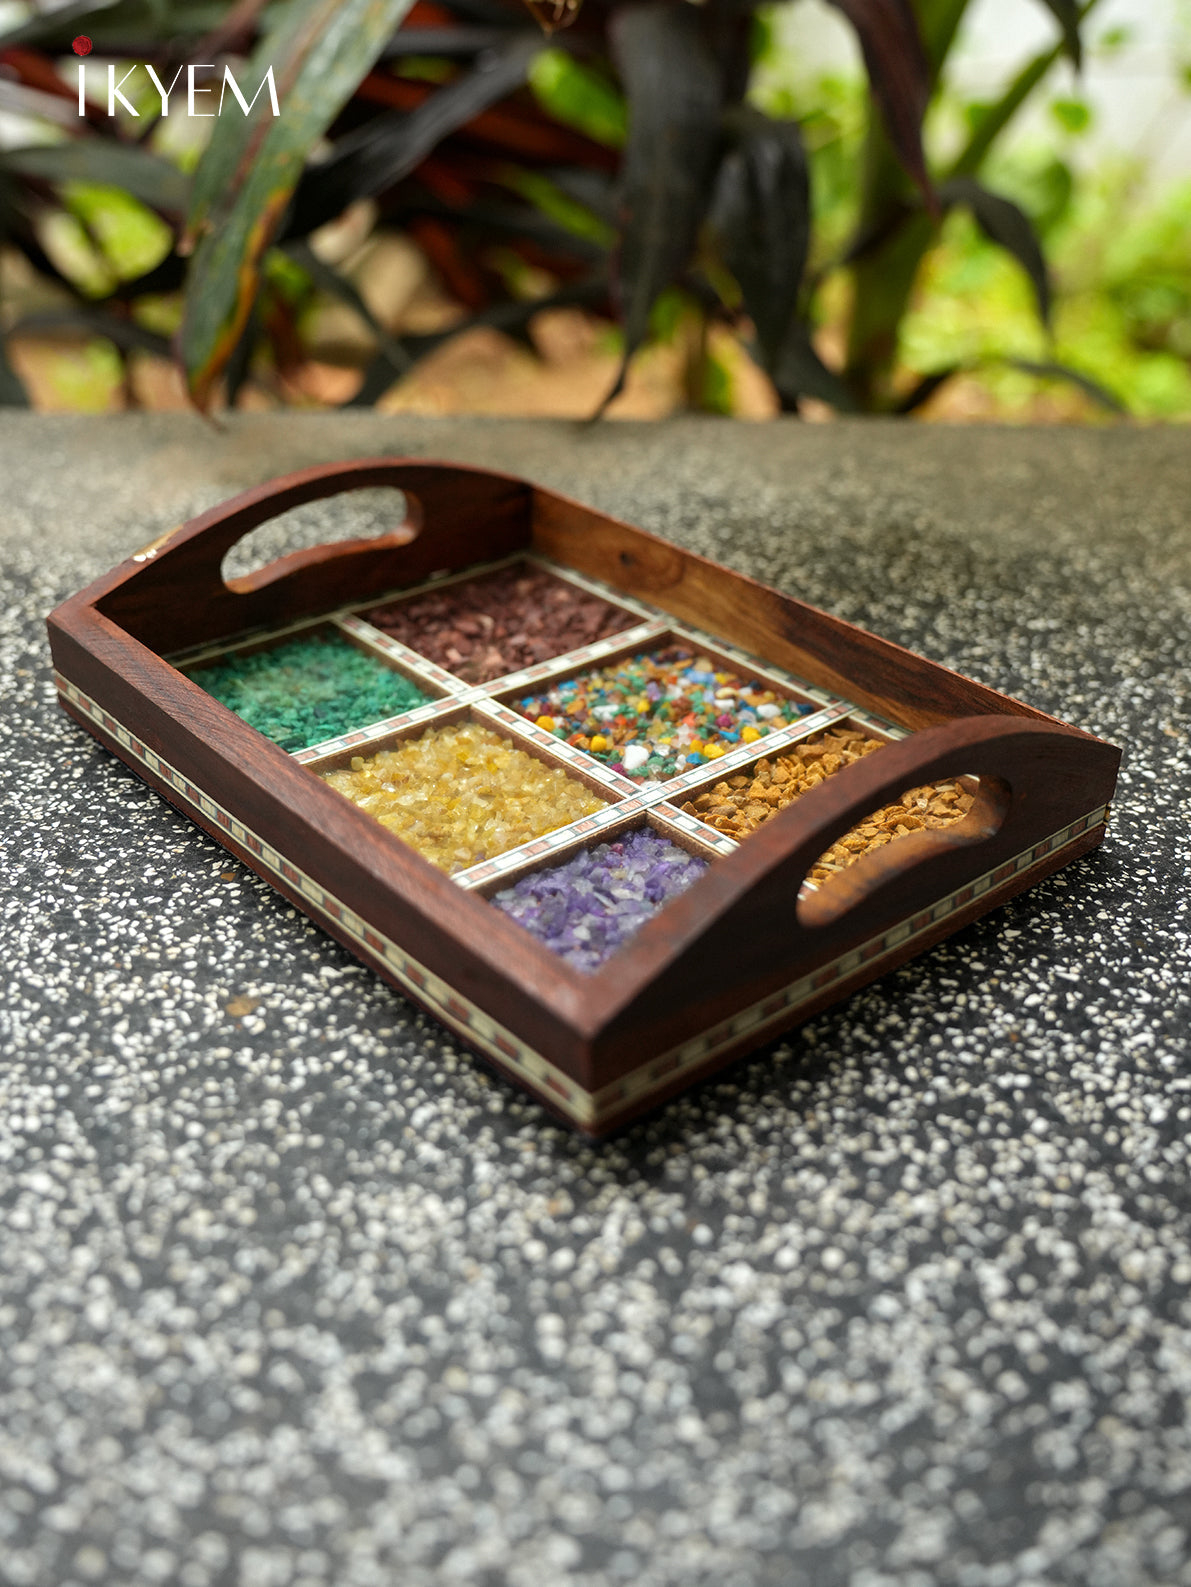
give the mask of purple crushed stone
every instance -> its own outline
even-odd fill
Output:
[[[551,950],[585,973],[595,971],[669,901],[685,891],[707,869],[707,862],[688,853],[648,828],[641,828],[613,843],[603,844],[551,869],[533,872],[490,900]]]

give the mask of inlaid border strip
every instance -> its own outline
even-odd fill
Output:
[[[823,966],[654,1059],[640,1069],[595,1092],[589,1092],[383,934],[221,806],[57,670],[53,676],[61,696],[251,856],[305,899],[312,910],[330,921],[447,1026],[548,1096],[552,1105],[582,1128],[597,1129],[609,1112],[671,1084],[676,1075],[710,1060],[748,1034],[762,1040],[765,1029],[865,965],[875,964],[981,896],[1107,821],[1109,806],[1101,806],[957,890]]]
[[[520,1071],[532,1084],[548,1091],[553,1104],[581,1126],[590,1127],[596,1122],[591,1106],[591,1094],[421,963],[223,807],[204,790],[148,746],[114,716],[55,670],[54,679],[60,694],[133,757],[245,851],[265,870],[299,892],[313,911],[324,916],[372,958],[384,964],[386,971],[439,1019],[501,1063]]]

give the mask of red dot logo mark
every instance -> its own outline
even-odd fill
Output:
[[[92,51],[93,47],[93,42],[91,38],[84,35],[79,35],[72,42],[72,49],[75,54],[81,57],[89,55]]]

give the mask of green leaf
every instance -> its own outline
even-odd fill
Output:
[[[971,178],[959,177],[941,185],[939,195],[945,206],[963,205],[968,208],[987,237],[1013,255],[1026,271],[1034,288],[1039,315],[1043,325],[1049,328],[1052,296],[1048,267],[1032,223],[1021,208],[1012,201],[993,193]]]
[[[577,237],[595,244],[602,250],[610,247],[614,236],[611,226],[595,212],[572,197],[546,173],[511,168],[504,177],[508,185],[531,203],[559,228]]]
[[[615,265],[615,295],[625,331],[624,359],[615,384],[599,411],[621,390],[629,359],[646,338],[653,302],[690,262],[708,203],[721,139],[720,120],[723,86],[718,62],[705,34],[702,16],[694,6],[653,3],[622,8],[615,13],[610,27],[613,50],[629,103],[628,140],[624,158],[620,206],[622,229]]]
[[[1049,108],[1051,115],[1063,131],[1071,135],[1080,135],[1088,130],[1092,121],[1092,110],[1084,100],[1073,97],[1059,97],[1052,101]]]
[[[208,405],[216,382],[244,328],[257,294],[261,261],[281,223],[308,156],[371,67],[412,4],[412,0],[291,0],[275,27],[266,34],[248,68],[239,76],[246,94],[253,94],[269,66],[273,66],[282,115],[273,119],[264,93],[257,99],[252,116],[244,118],[234,103],[216,122],[212,140],[197,168],[187,241],[199,239],[190,270],[181,347],[190,393],[201,408]]]
[[[0,169],[53,182],[80,181],[120,189],[157,211],[181,214],[189,200],[190,179],[172,164],[139,146],[96,137],[52,145],[45,145],[0,151]]]
[[[1082,44],[1080,31],[1081,8],[1078,0],[1041,0],[1058,21],[1062,30],[1065,51],[1078,70],[1082,64]]]
[[[539,103],[557,121],[584,133],[595,141],[617,148],[624,146],[627,134],[627,113],[623,98],[605,77],[577,61],[567,52],[557,49],[544,49],[536,58],[529,72],[530,86]]]

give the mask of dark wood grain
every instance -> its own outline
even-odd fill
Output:
[[[914,936],[886,956],[859,966],[793,1010],[767,1023],[761,1032],[752,1031],[718,1050],[712,1058],[686,1069],[651,1089],[648,1099],[621,1102],[610,1096],[599,1111],[599,1128],[589,1133],[601,1139],[661,1107],[673,1097],[730,1065],[761,1045],[768,1045],[857,991],[927,951],[1051,875],[1087,856],[1103,843],[1104,829],[1100,827],[1089,831],[1059,853],[1053,853],[947,916],[943,921]],[[615,1092],[615,1080],[608,1089]]]
[[[479,559],[505,556],[528,545],[530,490],[524,483],[485,471],[423,463],[370,459],[316,467],[246,492],[176,530],[144,563],[132,566],[95,603],[96,607],[149,647],[170,653],[268,625],[277,626],[418,583],[440,570],[453,571]],[[381,538],[340,542],[296,552],[230,587],[220,574],[224,556],[246,533],[290,508],[372,485],[403,490],[413,505],[409,516]]]
[[[832,617],[589,509],[498,474],[446,465],[376,459],[304,471],[206,513],[62,605],[48,620],[56,667],[148,746],[342,902],[601,1102],[596,1132],[657,1104],[669,1081],[630,1103],[617,1099],[619,1085],[680,1044],[751,1007],[1038,844],[1112,798],[1120,751]],[[777,815],[644,928],[631,946],[590,977],[573,970],[481,897],[463,889],[205,693],[160,654],[304,619],[527,547],[536,548],[881,714],[924,729],[852,764]],[[396,485],[417,502],[418,533],[299,552],[230,589],[219,572],[232,543],[275,513],[356,485]],[[974,809],[955,827],[899,839],[798,902],[800,882],[821,854],[861,818],[910,787],[963,774],[981,779]],[[998,884],[878,963],[853,968],[809,1004],[710,1056],[707,1071],[957,928],[1100,839],[1100,827]],[[357,951],[362,951],[302,893],[263,869],[262,875]],[[111,735],[83,723],[170,799],[178,796]],[[184,804],[191,817],[258,870],[250,848]],[[559,1101],[544,1084],[532,1087],[552,1109]],[[393,981],[382,957],[360,954]],[[690,1084],[700,1071],[692,1067],[672,1087]]]
[[[611,517],[539,488],[533,498],[533,537],[535,549],[721,637],[875,713],[912,729],[935,725],[957,716],[991,712],[1051,720],[1045,714],[794,598]]]

